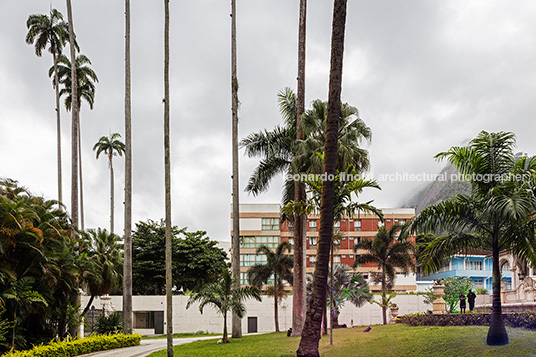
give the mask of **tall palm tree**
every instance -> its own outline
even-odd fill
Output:
[[[223,269],[220,281],[207,285],[198,292],[191,295],[186,307],[188,309],[194,302],[200,302],[199,310],[202,314],[205,306],[210,305],[214,306],[223,317],[224,321],[223,326],[223,335],[222,339],[223,343],[229,342],[227,330],[227,314],[231,312],[242,318],[246,311],[243,301],[250,298],[254,298],[258,301],[262,301],[259,289],[254,286],[247,286],[236,289],[236,282],[240,280],[238,275],[232,275],[227,269]]]
[[[297,212],[293,215],[294,227],[294,264],[293,289],[292,336],[300,336],[302,331],[305,319],[306,303],[306,291],[305,287],[306,281],[306,222],[307,218],[305,214]],[[301,129],[300,119],[305,110],[305,73],[306,51],[306,24],[307,0],[300,0],[299,17],[298,44],[298,65],[297,88],[296,113],[296,140],[303,140],[303,132]],[[294,184],[294,201],[299,202],[304,201],[305,197],[303,184],[297,180]]]
[[[265,245],[261,245],[257,250],[257,255],[262,254],[266,255],[266,264],[258,264],[251,267],[248,271],[248,278],[251,284],[260,288],[262,284],[266,284],[271,280],[273,280],[274,311],[275,327],[275,331],[279,333],[278,303],[278,297],[284,281],[292,283],[293,273],[292,275],[293,259],[289,254],[291,250],[291,245],[287,242],[283,242],[278,245],[275,251],[273,251]]]
[[[236,29],[236,0],[231,0],[231,82],[232,116],[232,204],[233,210],[232,223],[233,227],[232,246],[232,275],[240,275],[240,246],[239,193],[239,173],[238,150],[238,89],[237,68]],[[232,318],[232,338],[238,338],[242,337],[241,320],[238,315],[233,313]],[[238,279],[235,288],[240,288]]]
[[[380,274],[374,274],[372,278],[373,282],[377,283],[381,283],[382,295],[382,299],[386,299],[387,291],[393,287],[396,276],[396,268],[400,269],[402,273],[408,274],[414,266],[413,258],[414,246],[411,242],[403,240],[398,240],[401,228],[397,223],[388,229],[384,227],[379,227],[378,232],[372,240],[366,239],[359,242],[354,246],[355,257],[354,268],[359,264],[370,263],[377,263]],[[382,305],[382,310],[383,324],[387,324],[387,316],[386,314],[387,306]],[[358,253],[364,249],[365,253]]]
[[[320,336],[322,313],[326,304],[326,297],[329,257],[334,219],[334,206],[335,182],[328,179],[322,186],[319,238],[317,249],[317,262],[314,275],[312,292],[306,315],[306,319],[297,354],[299,356],[319,356],[318,347]],[[337,164],[337,155],[339,132],[339,123],[341,116],[342,67],[343,63],[344,41],[346,17],[347,0],[334,0],[331,48],[331,58],[328,101],[326,125],[326,133],[324,147],[325,156],[323,172],[329,177],[335,177]]]
[[[75,44],[75,37],[73,21],[72,8],[71,0],[66,0],[68,18],[69,36],[71,64],[72,80],[73,85],[71,87],[71,98],[73,98],[72,123],[71,140],[71,215],[73,226],[74,228],[78,228],[79,221],[78,208],[78,164],[79,160],[78,157],[79,147],[78,143],[79,133],[79,105],[78,84],[76,66],[76,48],[71,44]]]
[[[86,264],[92,266],[87,269],[88,274],[85,278],[90,298],[82,314],[85,315],[89,309],[93,301],[95,296],[100,296],[111,293],[112,291],[120,286],[122,275],[122,250],[121,237],[100,228],[97,230],[90,229],[82,234],[88,245],[88,254]]]
[[[165,179],[165,248],[166,262],[165,266],[166,274],[166,297],[167,329],[167,354],[169,357],[173,356],[173,339],[172,296],[172,288],[173,284],[172,275],[172,241],[171,202],[171,184],[170,151],[170,107],[169,84],[169,0],[164,0],[165,21],[164,30],[164,124],[164,147]]]
[[[57,9],[51,9],[49,16],[42,14],[34,14],[29,16],[26,24],[29,31],[26,36],[26,43],[35,45],[35,53],[40,58],[43,50],[49,45],[49,51],[53,57],[54,72],[57,73],[57,58],[62,52],[63,48],[68,40],[69,36],[68,24],[63,21],[63,16]],[[57,140],[57,159],[58,181],[58,201],[62,203],[62,176],[61,153],[61,126],[59,102],[60,101],[58,77],[56,75],[54,84],[56,99]]]
[[[447,234],[434,240],[422,253],[422,259],[425,272],[437,270],[451,255],[474,248],[488,249],[492,251],[492,285],[493,289],[492,314],[487,340],[487,345],[503,345],[508,343],[508,336],[503,322],[500,292],[501,273],[499,265],[499,251],[508,250],[535,265],[536,261],[535,219],[536,203],[535,191],[536,185],[536,157],[516,157],[513,150],[516,142],[515,134],[507,132],[490,133],[483,131],[465,147],[452,147],[449,151],[436,154],[437,159],[446,159],[457,168],[461,175],[471,183],[471,194],[458,195],[435,205],[427,207],[415,219],[408,223],[403,235],[410,231]]]
[[[130,0],[125,0],[125,183],[124,240],[124,260],[123,303],[123,328],[126,334],[132,333],[132,152],[131,119],[131,79],[130,56]]]
[[[119,133],[114,133],[109,136],[102,136],[97,143],[93,146],[93,151],[96,151],[96,158],[98,159],[99,155],[104,152],[107,156],[109,161],[110,175],[110,231],[113,235],[114,231],[114,181],[113,160],[113,156],[117,155],[122,156],[125,151],[125,144],[120,140],[121,136]]]
[[[78,166],[80,201],[80,218],[81,228],[84,229],[83,198],[82,170],[81,141],[81,126],[79,118],[79,114],[81,107],[82,100],[84,100],[89,104],[91,111],[93,108],[95,93],[95,83],[99,81],[96,74],[90,66],[92,62],[84,55],[81,54],[76,57],[75,64],[75,77],[77,81],[77,95],[78,97],[76,101],[78,117],[77,120],[77,142],[78,148],[77,152],[78,162]],[[73,83],[72,64],[66,56],[62,55],[58,58],[57,73],[54,72],[52,67],[49,71],[49,76],[54,76],[56,80],[64,86],[60,91],[60,97],[65,95],[65,105],[67,110],[73,110],[72,83]]]

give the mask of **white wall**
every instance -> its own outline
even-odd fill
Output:
[[[188,296],[173,296],[173,329],[174,333],[187,332],[206,331],[220,334],[223,330],[223,317],[217,313],[212,307],[206,306],[202,315],[199,311],[199,304],[194,304],[186,310]],[[258,325],[258,332],[271,332],[275,330],[274,323],[274,305],[272,297],[264,296],[262,302],[251,300],[246,301],[247,312],[242,322],[242,332],[247,334],[247,317],[257,317]],[[367,303],[360,309],[347,302],[340,312],[339,323],[349,325],[365,325],[380,324],[382,321],[381,308],[376,304]],[[424,304],[422,296],[416,295],[398,295],[392,300],[399,306],[399,315],[418,312],[423,312],[433,309],[431,305]],[[133,296],[133,311],[162,311],[166,311],[166,301],[165,296]],[[292,306],[292,296],[289,296],[281,302],[279,309],[279,326],[282,331],[286,330],[291,326]],[[111,296],[111,300],[106,301],[106,311],[114,310],[118,311],[122,310],[122,296]],[[93,305],[97,309],[102,309],[102,300],[95,298]],[[84,308],[90,297],[82,295],[82,305]],[[231,332],[231,316],[228,315],[228,331]],[[134,331],[140,333],[147,334],[146,330]],[[375,299],[379,300],[379,295],[375,295]]]

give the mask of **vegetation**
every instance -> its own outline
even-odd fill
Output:
[[[216,242],[209,239],[204,231],[187,232],[186,228],[180,229],[173,225],[171,232],[172,237],[173,265],[173,284],[177,292],[190,290],[198,291],[205,285],[219,280],[222,271],[226,266],[226,253],[218,247]],[[149,219],[147,222],[140,222],[136,224],[136,229],[132,236],[133,252],[133,293],[143,295],[156,295],[165,293],[165,244],[165,221],[156,222]]]
[[[402,226],[395,224],[388,229],[384,227],[379,227],[378,232],[373,239],[364,239],[353,247],[356,257],[354,267],[359,264],[370,263],[376,263],[380,272],[372,274],[372,281],[376,283],[380,283],[382,288],[381,295],[382,293],[382,311],[383,325],[387,324],[387,308],[389,308],[387,293],[394,285],[396,277],[396,270],[399,269],[402,273],[407,275],[414,266],[413,257],[414,247],[412,243],[398,238]],[[364,249],[366,253],[359,253],[360,249]]]
[[[123,331],[122,321],[122,312],[116,311],[108,315],[102,315],[98,317],[94,330],[99,334],[117,334]]]
[[[353,357],[357,354],[364,357],[387,356],[517,356],[531,355],[534,350],[534,340],[536,336],[536,332],[517,328],[507,328],[512,337],[511,345],[505,346],[487,346],[482,342],[485,338],[487,327],[483,326],[423,326],[415,327],[402,324],[372,326],[370,332],[363,332],[364,327],[359,327],[343,329],[336,329],[334,333],[338,343],[332,347],[328,345],[329,339],[320,339],[319,352],[321,356]],[[186,356],[209,356],[233,357],[262,355],[267,356],[295,356],[299,341],[295,338],[288,338],[284,332],[259,335],[247,336],[228,344],[216,344],[214,340],[205,340],[174,347],[175,355]],[[153,357],[160,357],[165,356],[165,351],[160,351],[149,355]]]
[[[467,295],[469,289],[473,289],[473,282],[470,278],[464,277],[451,277],[442,279],[441,284],[445,285],[443,299],[445,300],[448,312],[455,312],[458,305],[460,301],[460,295],[462,294]]]
[[[186,306],[187,310],[194,302],[199,302],[199,310],[202,314],[205,306],[210,305],[214,307],[223,317],[223,333],[222,342],[225,343],[229,342],[227,331],[227,314],[231,312],[240,318],[244,317],[246,310],[243,301],[247,299],[253,298],[261,302],[260,292],[258,288],[253,286],[247,286],[236,289],[236,280],[239,280],[239,276],[231,274],[228,269],[224,269],[219,280],[219,281],[206,285],[198,292],[191,294],[190,298]]]
[[[483,131],[465,147],[453,147],[448,151],[435,156],[439,159],[447,159],[471,183],[471,194],[461,194],[425,209],[407,225],[408,231],[429,232],[448,232],[445,236],[435,239],[425,251],[424,266],[425,270],[432,271],[439,269],[452,255],[467,252],[472,248],[492,250],[492,274],[493,296],[492,305],[493,313],[487,340],[488,345],[502,345],[508,343],[508,336],[503,323],[500,292],[501,274],[499,264],[499,251],[507,250],[535,265],[536,257],[533,252],[536,247],[535,232],[534,227],[536,223],[533,213],[536,209],[536,199],[534,192],[536,181],[536,157],[516,157],[513,150],[516,142],[514,133],[504,132],[490,133]]]
[[[473,313],[467,314],[448,314],[438,315],[423,313],[410,314],[398,317],[398,322],[410,325],[411,326],[459,326],[476,325],[489,326],[491,318],[490,314]],[[510,313],[503,316],[506,326],[513,327],[522,327],[527,329],[536,330],[536,311],[526,311],[521,313]]]
[[[139,345],[141,340],[141,336],[137,334],[133,335],[127,335],[119,334],[117,335],[96,335],[81,339],[70,341],[61,341],[44,344],[35,347],[30,350],[17,352],[9,352],[3,355],[6,357],[43,357],[47,356],[64,357],[76,356],[90,353],[100,351],[120,348]]]
[[[275,331],[279,333],[278,297],[286,295],[283,283],[286,281],[292,284],[293,274],[292,276],[293,258],[289,254],[291,251],[291,245],[287,242],[281,242],[274,252],[264,244],[257,249],[257,255],[262,254],[266,255],[266,264],[258,264],[251,267],[248,271],[248,278],[250,283],[256,287],[261,288],[263,284],[267,284],[272,281],[271,289],[267,291],[274,297],[274,309]]]

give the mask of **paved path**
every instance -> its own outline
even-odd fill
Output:
[[[159,350],[166,349],[167,345],[167,341],[166,337],[161,339],[142,339],[140,345],[118,349],[97,352],[80,356],[81,357],[88,357],[92,356],[105,357],[140,357],[147,356],[152,353]],[[177,338],[173,339],[173,345],[185,344],[199,340],[212,339],[219,339],[219,336],[207,336],[203,337]]]

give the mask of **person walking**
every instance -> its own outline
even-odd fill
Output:
[[[469,310],[472,311],[473,311],[475,304],[475,302],[476,294],[470,290],[469,291],[467,295],[467,299],[469,304]]]
[[[463,292],[460,295],[460,311],[461,313],[465,313],[466,307],[466,297]]]

